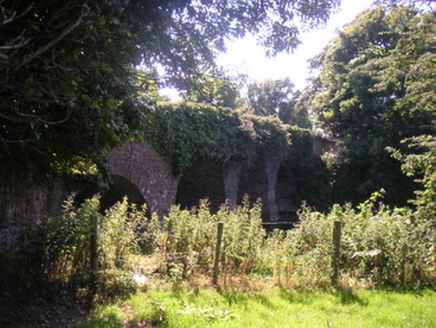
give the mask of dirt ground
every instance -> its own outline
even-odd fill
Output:
[[[51,327],[55,328],[68,327],[66,328],[78,327],[80,323],[87,316],[87,311],[81,306],[77,304],[38,304],[20,305],[15,304],[11,305],[0,305],[0,327],[10,328],[37,327],[46,328]]]

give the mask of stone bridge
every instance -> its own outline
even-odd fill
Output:
[[[132,141],[114,150],[108,155],[114,184],[111,190],[105,194],[105,208],[112,205],[126,194],[129,200],[138,204],[146,203],[150,211],[163,217],[173,205],[180,204],[183,209],[198,205],[200,199],[208,197],[213,211],[227,200],[230,206],[234,206],[241,202],[246,193],[252,202],[261,197],[263,205],[263,216],[273,221],[281,217],[288,219],[295,213],[299,205],[295,203],[297,196],[296,181],[284,166],[280,156],[259,156],[252,164],[240,163],[225,167],[213,162],[199,163],[183,176],[175,176],[169,163],[146,141]],[[39,225],[43,216],[60,212],[63,203],[71,193],[75,192],[84,199],[99,191],[96,187],[91,187],[77,180],[50,179],[44,182],[32,180],[24,173],[11,168],[7,170],[0,170],[0,252],[14,247],[24,226]],[[314,151],[318,156],[326,150],[334,149],[335,145],[320,138],[314,138]]]
[[[212,207],[216,208],[227,200],[230,206],[235,206],[242,198],[245,193],[250,195],[251,199],[261,197],[263,201],[265,214],[273,221],[279,218],[279,208],[277,204],[276,189],[282,158],[278,156],[271,156],[266,158],[251,172],[255,179],[251,181],[247,174],[247,168],[241,163],[221,168],[214,163],[204,163],[194,168],[183,176],[175,176],[172,171],[172,167],[162,156],[157,153],[148,141],[133,141],[113,150],[108,156],[111,169],[111,174],[115,177],[122,177],[135,185],[147,204],[151,212],[155,212],[160,216],[165,215],[171,206],[179,203],[184,207],[194,206],[198,204],[199,199],[206,197],[210,199]]]

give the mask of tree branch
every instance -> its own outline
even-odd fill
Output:
[[[0,22],[0,26],[2,26],[12,22],[15,20],[20,18],[24,16],[33,8],[34,4],[33,2],[28,8],[19,15],[17,16],[15,16],[15,13],[11,16],[8,18],[7,18]],[[3,7],[2,9],[4,9]]]
[[[32,60],[48,50],[54,46],[75,29],[82,23],[82,18],[89,14],[90,10],[89,6],[87,9],[83,11],[77,20],[69,25],[55,38],[50,42],[47,44],[43,46],[33,53],[23,59],[22,63],[15,68],[12,72],[14,72],[18,70],[18,69],[32,61]]]
[[[11,45],[8,45],[0,46],[0,50],[8,50],[20,48],[28,44],[30,40],[31,39],[27,39],[23,41],[22,42]]]

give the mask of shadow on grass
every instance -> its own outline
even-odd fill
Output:
[[[286,301],[291,303],[302,304],[311,304],[316,296],[316,292],[310,291],[299,291],[291,290],[284,288],[280,287],[279,290],[279,294],[282,299]]]
[[[256,293],[249,293],[243,292],[245,293],[229,292],[220,292],[220,295],[227,301],[228,305],[236,304],[239,306],[243,306],[248,309],[249,303],[256,302],[265,307],[270,309],[274,309],[275,307],[267,296]]]
[[[342,305],[349,305],[358,304],[361,306],[368,306],[368,300],[362,299],[362,298],[358,296],[350,290],[348,291],[337,291],[332,294],[336,297],[339,298]]]
[[[305,304],[305,305],[313,303],[320,295],[320,292],[314,291],[297,291],[289,290],[284,288],[280,288],[280,297],[285,300],[291,303],[301,304]],[[349,305],[358,304],[362,306],[368,306],[368,301],[360,297],[354,293],[350,290],[348,291],[338,290],[336,291],[330,292],[331,295],[339,299],[342,305]]]

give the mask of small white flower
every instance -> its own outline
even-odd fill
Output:
[[[146,283],[146,276],[140,273],[135,273],[133,276],[133,280],[138,284],[142,285]]]

